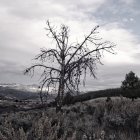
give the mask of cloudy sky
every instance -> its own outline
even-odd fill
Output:
[[[33,63],[32,60],[39,52],[40,48],[44,47],[49,48],[50,46],[49,40],[46,36],[46,32],[44,28],[48,19],[54,24],[59,24],[63,23],[69,26],[71,30],[70,35],[73,35],[73,39],[77,40],[79,39],[91,30],[94,26],[99,25],[100,27],[100,34],[104,39],[109,40],[117,44],[115,51],[118,55],[112,55],[105,53],[102,61],[104,65],[99,65],[96,73],[97,75],[97,79],[93,79],[88,76],[86,90],[92,90],[103,89],[108,88],[119,87],[126,74],[131,70],[134,71],[140,78],[140,25],[140,1],[138,0],[71,0],[14,0],[0,0],[0,83],[16,83],[27,84],[38,83],[38,78],[32,78],[23,75],[23,70],[31,64]]]

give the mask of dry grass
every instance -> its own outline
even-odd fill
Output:
[[[112,99],[110,103],[105,102],[106,98],[101,98],[84,102],[85,103],[76,103],[75,105],[67,106],[63,106],[63,112],[55,114],[55,109],[51,108],[44,110],[29,111],[25,112],[11,113],[7,113],[0,116],[0,140],[58,140],[139,140],[140,124],[140,104],[139,99],[134,102],[128,99],[124,98],[117,97]]]

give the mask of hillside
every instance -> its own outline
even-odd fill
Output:
[[[18,140],[16,139],[33,140],[37,139],[44,140],[59,140],[57,139],[66,140],[138,140],[139,135],[140,131],[140,104],[139,100],[132,103],[130,99],[122,98],[115,97],[111,99],[111,102],[107,103],[105,98],[95,99],[91,100],[81,103],[77,103],[74,105],[64,106],[62,112],[56,113],[54,108],[40,109],[26,111],[14,112],[6,113],[0,116],[0,133],[1,131],[0,139],[7,140]]]
[[[38,96],[37,92],[33,92],[21,89],[17,89],[12,87],[6,86],[7,87],[1,86],[0,87],[0,95],[2,98],[11,99],[17,99],[21,100],[28,99],[33,99],[38,98]]]
[[[1,84],[0,87],[0,99],[15,100],[39,100],[39,92],[37,86],[38,85],[26,85],[10,84]],[[54,99],[54,95],[49,95],[48,98],[50,100]]]

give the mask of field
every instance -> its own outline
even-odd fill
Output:
[[[140,99],[136,99],[133,103],[130,98],[128,99],[121,97],[112,97],[107,103],[106,98],[102,98],[94,99],[88,101],[75,103],[74,105],[64,106],[62,112],[56,113],[55,108],[52,107],[48,108],[37,109],[27,110],[13,110],[10,112],[2,112],[0,116],[0,140],[138,140],[140,135]]]

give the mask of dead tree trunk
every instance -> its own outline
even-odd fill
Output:
[[[59,84],[58,97],[56,111],[57,112],[61,111],[62,106],[63,104],[63,100],[65,88],[65,54],[64,56],[65,49],[64,51],[65,47],[64,45],[61,51],[61,61],[62,59],[61,67],[60,80]]]

